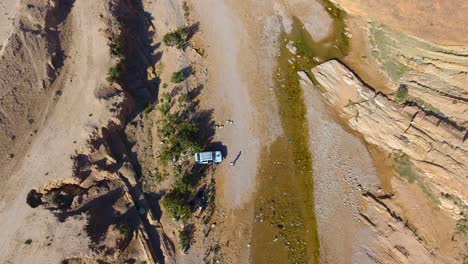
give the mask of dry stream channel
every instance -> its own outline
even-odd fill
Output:
[[[333,30],[327,38],[319,42],[314,41],[299,19],[294,16],[292,32],[281,35],[275,75],[275,91],[277,99],[283,132],[268,148],[263,150],[261,154],[261,162],[258,173],[258,184],[255,203],[255,221],[253,229],[253,234],[251,258],[252,263],[317,263],[319,258],[319,239],[314,208],[314,193],[313,170],[308,128],[307,111],[299,80],[298,71],[306,71],[313,80],[310,70],[317,65],[331,59],[339,59],[346,55],[348,48],[348,40],[345,34],[344,12],[335,7],[327,2],[322,2],[327,11],[334,21]],[[288,44],[292,44],[297,48],[296,55],[287,48]]]

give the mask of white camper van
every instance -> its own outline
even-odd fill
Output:
[[[224,160],[223,159],[221,151],[210,151],[208,152],[204,152],[196,153],[195,156],[195,161],[199,164],[219,163],[220,163]]]

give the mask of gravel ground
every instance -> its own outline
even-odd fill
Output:
[[[373,232],[366,232],[367,227],[362,224],[358,218],[359,212],[358,208],[361,204],[362,199],[357,184],[361,184],[367,189],[372,189],[379,185],[379,180],[370,155],[365,145],[356,137],[345,130],[331,118],[322,100],[318,90],[309,85],[303,85],[303,90],[308,112],[309,131],[311,140],[311,152],[313,156],[313,164],[315,192],[315,207],[321,247],[321,261],[325,263],[350,263],[354,260],[360,263],[369,259],[362,255],[359,249],[359,245],[370,244]]]

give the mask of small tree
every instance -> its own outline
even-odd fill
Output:
[[[408,98],[409,91],[406,85],[400,85],[400,86],[397,91],[396,94],[395,98],[395,102],[398,104],[402,104],[406,102]]]
[[[189,35],[189,28],[187,27],[180,27],[180,28],[165,34],[163,38],[163,42],[168,46],[174,46],[180,49],[184,49],[187,45],[187,43]]]
[[[187,251],[190,245],[190,236],[186,233],[188,232],[183,231],[179,231],[179,237],[181,249],[185,252]]]
[[[179,189],[175,188],[165,195],[162,203],[164,207],[172,217],[178,221],[187,222],[191,215],[190,206],[186,200],[188,194]]]
[[[126,59],[126,58],[122,42],[118,41],[120,40],[115,40],[117,41],[114,41],[110,44],[111,52],[114,55],[118,57],[121,61],[125,61]]]
[[[119,65],[115,65],[115,66],[110,67],[108,71],[107,77],[107,81],[111,83],[117,82],[120,78],[121,72]]]
[[[171,82],[174,83],[179,83],[183,82],[186,78],[183,70],[179,70],[181,71],[174,72],[171,77]]]

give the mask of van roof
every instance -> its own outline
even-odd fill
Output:
[[[201,152],[203,153],[199,153],[200,160],[203,161],[209,160],[209,161],[213,160],[213,157],[212,152]]]

